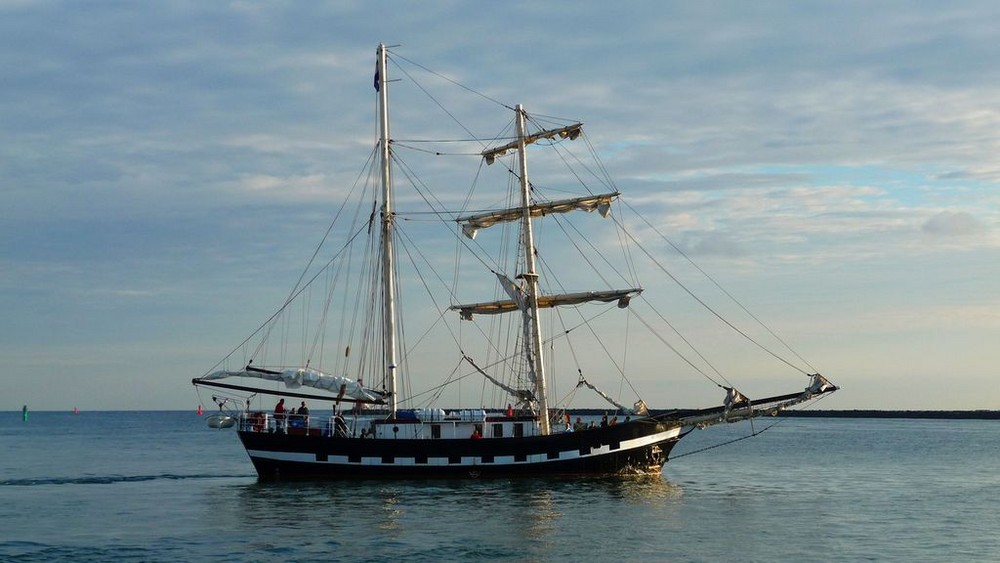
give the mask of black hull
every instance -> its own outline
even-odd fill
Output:
[[[608,427],[544,436],[516,438],[454,439],[361,439],[245,431],[238,433],[261,479],[442,478],[482,478],[555,475],[601,475],[659,473],[673,447],[683,435],[678,425],[646,419]]]

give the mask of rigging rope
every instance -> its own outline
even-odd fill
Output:
[[[711,282],[724,294],[728,297],[748,315],[802,362],[813,372],[818,371],[793,349],[761,320],[755,315],[694,261],[680,248],[661,232],[651,223],[634,209],[623,197],[619,199],[639,218]],[[758,343],[731,324],[729,325],[741,334],[751,342],[793,368],[805,374],[811,373],[794,365],[775,354]],[[710,311],[725,322],[730,324],[695,296],[675,278],[664,270],[674,280],[683,288]]]
[[[792,368],[806,375],[810,372],[795,365],[764,346],[744,331],[740,329],[709,305],[676,277],[658,260],[641,245],[638,240],[624,225],[619,222],[623,230],[626,234],[637,246],[662,272],[670,278],[693,299],[722,322],[744,338],[771,356]]]
[[[758,432],[755,432],[751,434],[733,439],[728,441],[683,453],[671,456],[670,459],[675,459],[691,455],[700,453],[728,445],[754,437],[773,427],[772,425]]]
[[[430,69],[405,57],[392,51],[392,58],[394,63],[396,58],[402,60],[427,72],[451,83],[474,94],[503,107],[513,111],[514,108],[487,95],[462,84],[448,77]],[[412,80],[412,76],[407,73],[398,63],[396,66],[398,68]]]

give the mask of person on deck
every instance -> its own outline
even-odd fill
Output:
[[[284,400],[285,399],[281,398],[275,407],[274,412],[275,418],[284,418],[285,412]]]
[[[297,411],[299,415],[307,415],[309,414],[309,410],[306,405],[305,401],[302,401],[300,407]]]

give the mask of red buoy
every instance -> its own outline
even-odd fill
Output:
[[[203,410],[201,405],[199,405],[197,410],[197,414],[200,415],[204,414],[203,413]]]

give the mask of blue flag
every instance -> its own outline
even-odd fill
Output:
[[[378,65],[376,65],[376,68],[374,78],[374,84],[373,84],[376,91],[380,91],[380,79]]]

